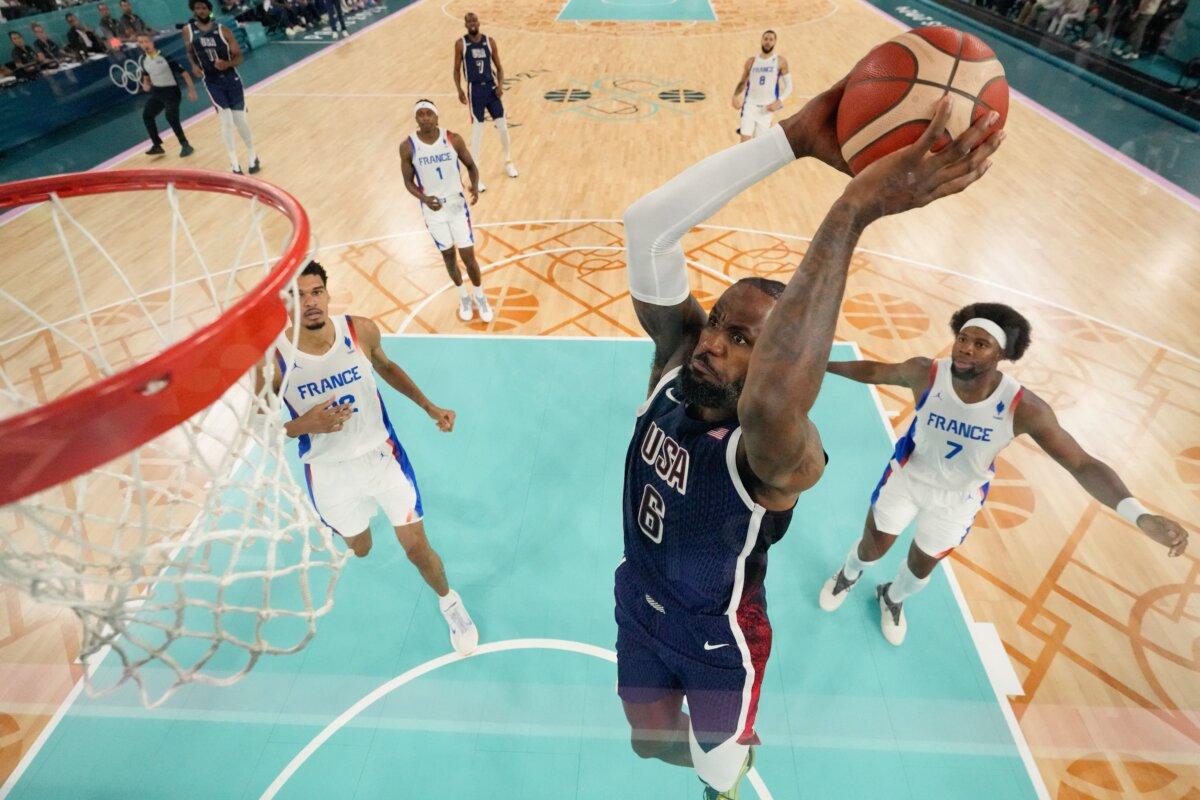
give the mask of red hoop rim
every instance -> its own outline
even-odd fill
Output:
[[[307,254],[311,229],[305,210],[291,194],[263,181],[239,175],[189,170],[124,170],[66,174],[0,184],[0,209],[46,202],[53,194],[63,198],[131,191],[152,191],[173,184],[177,190],[214,192],[256,199],[284,214],[292,223],[292,234],[282,255],[269,274],[217,319],[152,357],[114,375],[19,414],[0,420],[0,462],[11,470],[0,484],[1,507],[90,471],[167,432],[214,402],[264,355],[287,321],[287,310],[281,293]]]

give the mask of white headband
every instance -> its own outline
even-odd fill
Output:
[[[975,327],[986,331],[997,341],[1002,351],[1006,350],[1007,340],[1007,336],[1001,327],[996,323],[990,320],[982,318],[972,318],[961,326],[960,331],[968,327]]]
[[[414,116],[419,110],[426,109],[432,111],[435,115],[438,114],[438,110],[432,101],[425,100],[421,100],[414,106],[413,110]]]

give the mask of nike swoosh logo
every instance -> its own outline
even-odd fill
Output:
[[[681,403],[681,401],[675,396],[673,388],[668,388],[665,393],[668,398],[674,402]]]
[[[729,646],[729,644],[725,643],[713,645],[706,641],[703,646],[706,651],[714,650]]]

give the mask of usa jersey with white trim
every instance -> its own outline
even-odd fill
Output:
[[[469,85],[486,85],[491,86],[495,84],[495,71],[492,59],[490,44],[488,37],[484,34],[478,42],[472,42],[469,35],[463,35],[463,57],[462,68]]]
[[[713,423],[691,418],[678,396],[678,369],[668,373],[640,413],[626,457],[623,509],[624,517],[625,576],[629,579],[618,582],[618,601],[624,605],[648,603],[691,614],[724,615],[735,611],[743,600],[762,600],[768,548],[783,536],[791,520],[791,512],[771,512],[755,503],[743,485],[736,467],[736,448],[742,432],[736,421]]]
[[[969,404],[959,398],[952,385],[951,358],[933,361],[931,385],[918,403],[915,417],[907,433],[897,442],[892,461],[892,469],[902,469],[908,477],[941,488],[969,492],[987,485],[995,474],[994,459],[1014,438],[1014,414],[1023,392],[1019,381],[1005,374],[996,390],[985,400]]]
[[[439,130],[438,139],[432,144],[425,144],[416,133],[409,136],[413,149],[412,160],[417,184],[426,195],[436,197],[445,203],[448,199],[462,194],[462,185],[458,154],[449,140],[450,131]]]
[[[275,357],[280,370],[288,373],[283,392],[283,399],[293,419],[318,405],[325,405],[332,400],[353,405],[353,412],[338,432],[298,436],[300,460],[305,463],[349,461],[379,448],[391,437],[390,426],[369,358],[361,346],[349,314],[329,317],[335,332],[334,344],[324,354],[316,355],[293,349],[285,332],[276,342]]]
[[[778,55],[772,55],[764,59],[761,54],[755,56],[748,80],[745,100],[746,104],[757,106],[766,106],[779,99],[779,89],[780,71]]]

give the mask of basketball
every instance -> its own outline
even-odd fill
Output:
[[[976,36],[947,27],[925,27],[911,30],[874,48],[852,69],[838,111],[836,130],[842,154],[854,175],[881,157],[915,142],[930,122],[934,105],[948,91],[956,101],[944,132],[933,145],[936,152],[969,128],[974,121],[992,111],[1000,113],[994,130],[1004,127],[1010,94],[1002,65],[992,50]]]

